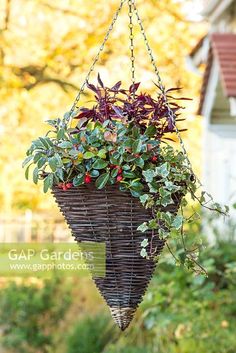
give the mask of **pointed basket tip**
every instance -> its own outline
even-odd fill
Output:
[[[118,307],[110,307],[111,314],[115,322],[123,332],[126,328],[127,329],[133,318],[136,310],[135,308],[125,307],[126,308]]]

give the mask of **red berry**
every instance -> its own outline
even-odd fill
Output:
[[[123,171],[121,167],[120,169],[119,167],[118,172],[119,175],[122,174]]]
[[[120,175],[117,176],[117,181],[119,182],[123,180],[123,177]]]
[[[86,184],[87,184],[91,183],[92,179],[90,175],[86,175],[84,180]]]
[[[154,156],[151,158],[152,162],[156,162],[158,160],[157,156]]]
[[[73,187],[73,184],[71,183],[67,183],[66,186],[68,189]]]
[[[63,184],[62,188],[64,192],[65,191],[68,189],[66,185],[67,184]]]

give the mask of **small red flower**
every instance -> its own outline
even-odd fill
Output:
[[[123,171],[122,168],[119,168],[118,171],[118,175],[122,174]]]
[[[91,183],[92,179],[90,175],[88,174],[87,174],[84,179],[85,183],[87,184]]]
[[[156,156],[154,156],[151,158],[152,162],[156,162],[158,159],[158,157]]]
[[[117,179],[118,182],[121,182],[123,179],[124,178],[120,175],[118,175],[116,179]]]
[[[63,183],[58,183],[58,188],[62,189],[63,187]]]
[[[71,183],[67,183],[66,186],[68,189],[72,188],[73,186],[73,184]]]

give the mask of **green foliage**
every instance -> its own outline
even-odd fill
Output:
[[[42,287],[30,284],[24,284],[18,285],[14,282],[10,283],[7,287],[1,290],[0,295],[0,324],[2,331],[1,343],[5,348],[9,348],[13,352],[27,353],[30,352],[51,352],[52,347],[54,347],[53,335],[58,324],[63,317],[70,303],[70,299],[66,290],[62,286],[59,280],[56,279],[44,282]]]
[[[103,352],[106,345],[110,342],[114,335],[114,330],[110,324],[110,319],[102,314],[100,314],[95,317],[87,317],[79,322],[74,326],[72,331],[67,340],[67,348],[66,353],[99,353]]]
[[[108,346],[110,347],[103,352],[106,353],[145,353],[152,353],[152,351],[146,346],[141,347],[137,347],[130,345],[124,347],[120,347],[116,344],[113,346]]]
[[[68,304],[68,297],[64,290],[65,284],[56,282],[46,282],[43,286],[11,284],[0,292],[0,326],[2,331],[1,344],[12,352],[33,353],[39,352],[72,353],[139,353],[143,352],[152,353],[194,353],[198,352],[217,353],[234,353],[236,345],[235,331],[236,323],[236,283],[235,242],[218,241],[214,246],[210,246],[201,253],[200,258],[201,262],[206,268],[208,272],[208,277],[200,276],[190,273],[182,266],[174,266],[172,258],[166,253],[157,268],[157,272],[152,281],[148,292],[136,317],[136,321],[129,329],[125,335],[117,331],[110,319],[102,314],[86,317],[80,317],[79,321],[73,311],[74,320],[65,321],[58,333],[59,321],[64,319],[64,314]],[[196,232],[191,235],[194,239],[199,231],[196,226]],[[59,344],[56,338],[59,334],[61,338]],[[77,303],[79,298],[75,295],[74,299]],[[65,325],[67,330],[64,335]]]
[[[216,245],[210,247],[201,254],[200,259],[202,263],[208,271],[209,276],[196,276],[188,272],[182,267],[175,267],[166,261],[161,263],[158,268],[158,274],[155,278],[143,304],[142,305],[144,325],[149,334],[153,334],[152,340],[153,352],[167,353],[193,353],[197,352],[220,353],[233,353],[236,346],[236,339],[234,333],[236,325],[236,306],[235,299],[236,295],[235,248],[235,243],[224,241],[218,241]]]
[[[152,257],[156,254],[151,245],[154,235],[166,240],[171,237],[178,239],[184,239],[184,225],[192,220],[185,218],[183,212],[178,216],[167,208],[173,205],[176,210],[187,206],[188,202],[185,197],[188,193],[193,200],[204,206],[220,213],[224,213],[224,209],[218,204],[209,207],[210,196],[204,192],[199,196],[197,195],[198,183],[183,152],[174,149],[172,145],[166,142],[166,134],[175,133],[174,123],[170,118],[161,92],[155,100],[150,95],[136,94],[139,84],[135,84],[135,92],[132,85],[129,90],[120,89],[121,81],[110,89],[104,86],[99,75],[98,80],[100,84],[96,87],[90,84],[87,86],[95,93],[96,105],[91,109],[81,107],[73,116],[78,122],[75,128],[69,128],[66,119],[57,119],[48,121],[50,128],[45,137],[41,137],[33,141],[22,167],[27,167],[27,178],[29,165],[34,165],[33,180],[36,185],[39,179],[43,180],[45,192],[56,185],[65,191],[69,188],[77,187],[85,183],[94,182],[98,189],[102,189],[107,185],[118,184],[121,191],[129,191],[133,197],[139,198],[143,206],[151,209],[151,216],[149,222],[139,225],[138,230],[144,233],[150,229],[153,235],[148,238],[144,237],[148,242],[141,248],[141,257]],[[181,263],[195,271],[197,263],[191,251],[187,250],[183,241]],[[175,115],[178,110],[178,105],[175,105]],[[202,270],[201,266],[197,267]]]
[[[141,305],[141,314],[130,328],[126,336],[122,335],[114,342],[107,345],[104,353],[121,353],[126,352],[137,353],[141,352],[156,353],[231,353],[235,352],[236,342],[235,332],[236,322],[236,286],[235,241],[218,241],[214,246],[210,246],[200,254],[201,261],[208,271],[209,276],[197,276],[188,272],[183,266],[175,267],[168,253],[158,266],[156,275],[152,280],[150,288]],[[193,237],[197,234],[193,233]]]

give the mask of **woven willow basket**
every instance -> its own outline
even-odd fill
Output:
[[[121,192],[116,185],[108,186],[102,190],[97,190],[93,183],[70,189],[65,192],[55,186],[52,192],[67,223],[71,230],[73,235],[78,242],[105,242],[106,246],[106,272],[105,277],[97,277],[93,278],[98,289],[104,298],[110,308],[112,316],[122,331],[125,330],[130,323],[138,306],[141,301],[156,267],[156,260],[143,258],[140,255],[142,239],[152,235],[146,232],[145,235],[136,229],[143,222],[150,220],[151,217],[150,210],[144,209],[138,199],[131,196],[130,192]],[[156,255],[160,254],[166,242],[155,236],[153,247],[157,248]],[[176,213],[178,207],[178,201],[166,210]]]

